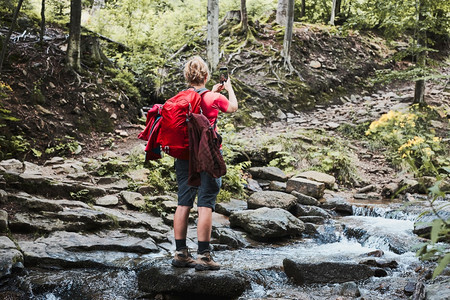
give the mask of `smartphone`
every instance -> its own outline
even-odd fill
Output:
[[[226,67],[222,67],[219,69],[220,79],[220,83],[223,84],[228,80],[228,68]]]

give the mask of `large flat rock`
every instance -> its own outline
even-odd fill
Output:
[[[366,279],[375,275],[375,270],[366,265],[353,263],[332,262],[312,263],[307,263],[299,262],[289,259],[284,259],[283,264],[284,270],[288,277],[291,277],[297,284],[324,283],[339,283]]]
[[[262,207],[277,208],[281,208],[287,210],[292,210],[296,206],[297,202],[297,198],[293,195],[282,192],[274,191],[261,191],[252,194],[247,200],[248,208],[250,209],[254,209]]]
[[[121,267],[125,261],[138,258],[140,255],[160,251],[153,239],[149,238],[142,239],[117,231],[105,231],[94,234],[81,234],[73,232],[58,231],[51,234],[47,237],[43,237],[39,238],[34,241],[20,241],[19,245],[24,255],[25,262],[27,266],[49,267],[73,267],[77,268],[92,267]]]
[[[138,275],[138,281],[139,289],[145,292],[159,294],[164,294],[181,296],[185,299],[237,299],[249,286],[247,280],[238,272],[226,270],[210,271],[205,271],[199,272],[191,268],[186,269],[174,268],[170,265],[166,266],[150,266],[143,269]]]

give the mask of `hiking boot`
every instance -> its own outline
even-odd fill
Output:
[[[196,271],[213,270],[219,270],[220,268],[220,264],[216,263],[213,259],[209,251],[207,251],[201,254],[198,254],[195,267]]]
[[[189,252],[188,248],[185,248],[178,251],[175,251],[175,255],[173,260],[172,261],[172,265],[175,267],[194,267],[196,266],[196,262],[193,258],[191,254]]]

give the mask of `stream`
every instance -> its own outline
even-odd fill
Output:
[[[353,206],[353,215],[333,219],[318,228],[319,234],[314,237],[305,238],[277,244],[260,244],[256,247],[236,250],[214,251],[215,259],[222,264],[222,268],[245,272],[251,283],[251,287],[238,299],[264,299],[268,298],[287,299],[335,299],[339,295],[353,299],[359,294],[365,299],[408,299],[403,290],[408,281],[417,281],[419,276],[416,271],[422,264],[410,248],[421,241],[413,232],[413,221],[416,215],[398,210],[398,205],[376,205]],[[169,252],[160,251],[159,253],[132,257],[116,257],[122,261],[123,268],[113,269],[74,269],[68,270],[30,269],[17,283],[21,290],[27,290],[33,299],[156,299],[149,297],[138,291],[137,274],[139,266],[154,260],[165,260],[169,263]],[[283,259],[288,258],[308,262],[357,262],[369,258],[367,254],[376,250],[383,250],[382,260],[398,262],[398,267],[388,270],[388,277],[375,277],[353,284],[313,284],[300,286],[293,283],[282,270]]]

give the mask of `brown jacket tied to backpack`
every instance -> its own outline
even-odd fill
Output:
[[[208,172],[213,178],[218,178],[226,174],[226,166],[220,150],[221,138],[210,124],[208,120],[204,115],[192,113],[188,121],[189,151],[189,173],[188,184],[192,186],[200,186],[200,172]]]

